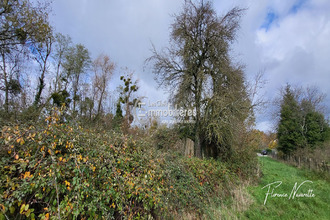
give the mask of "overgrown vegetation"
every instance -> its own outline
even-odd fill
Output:
[[[212,200],[216,200],[219,204],[229,195],[231,188],[239,182],[238,174],[241,170],[212,159],[206,160],[184,157],[172,152],[156,150],[151,143],[150,138],[143,136],[125,136],[112,131],[100,133],[61,121],[61,111],[53,110],[52,115],[46,118],[44,123],[37,124],[33,126],[21,125],[3,127],[0,140],[1,148],[1,153],[0,205],[2,218],[22,218],[33,219],[37,218],[46,219],[52,216],[56,218],[68,219],[87,218],[100,219],[104,217],[108,219],[121,217],[130,218],[145,218],[161,216],[176,217],[182,216],[186,213],[193,213],[196,217],[205,215],[204,210]]]
[[[255,181],[259,173],[256,151],[267,146],[271,149],[277,147],[276,134],[267,135],[254,129],[254,108],[262,102],[253,103],[261,76],[257,76],[256,84],[251,86],[246,81],[242,65],[234,62],[231,55],[231,44],[235,41],[240,19],[244,10],[236,7],[219,17],[210,1],[184,1],[183,10],[174,17],[170,35],[170,46],[160,52],[154,48],[150,61],[159,84],[170,90],[172,103],[180,114],[172,117],[179,121],[171,127],[159,124],[155,115],[145,119],[145,124],[139,124],[134,109],[142,105],[139,95],[139,84],[133,71],[124,70],[121,74],[116,96],[109,90],[110,82],[116,71],[116,65],[108,55],[101,54],[93,61],[89,49],[81,44],[74,44],[70,37],[56,32],[49,22],[48,14],[51,10],[49,2],[5,0],[0,3],[0,161],[0,219],[182,219],[234,218],[229,207],[234,207],[234,213],[245,211],[251,202],[246,190],[247,185]],[[321,111],[316,107],[322,100],[311,91],[308,96],[300,98],[287,87],[281,103],[280,121],[278,131],[279,149],[285,154],[291,154],[298,149],[314,149],[329,138],[329,125]],[[194,145],[194,156],[186,155],[184,143],[189,138],[190,149]],[[30,81],[39,83],[31,86]],[[245,216],[255,216],[247,212]]]
[[[244,78],[244,72],[241,65],[234,63],[229,53],[231,44],[235,39],[239,24],[240,18],[244,10],[236,7],[232,9],[222,16],[218,16],[211,2],[201,2],[185,1],[184,8],[176,17],[171,27],[170,40],[170,46],[160,52],[153,48],[153,55],[147,60],[153,64],[153,71],[159,84],[170,90],[173,104],[185,109],[195,109],[193,129],[196,156],[202,158],[202,156],[226,159],[230,160],[234,147],[238,145],[236,141],[247,131],[247,121],[252,118],[253,109]],[[190,119],[189,115],[181,115],[180,119],[185,120]]]

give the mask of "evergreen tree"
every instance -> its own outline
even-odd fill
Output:
[[[280,116],[280,120],[278,126],[278,137],[279,149],[285,154],[289,154],[298,148],[302,148],[306,147],[315,148],[319,144],[329,139],[329,131],[330,133],[329,125],[321,111],[317,109],[316,102],[310,97],[303,97],[301,92],[293,91],[289,85],[287,85],[283,97],[281,107]]]
[[[281,107],[280,117],[280,121],[278,127],[278,133],[279,149],[285,154],[289,154],[298,148],[304,146],[304,142],[305,142],[301,126],[301,117],[299,105],[289,85],[287,85],[283,99]]]
[[[325,120],[323,115],[318,112],[315,111],[307,113],[306,117],[305,126],[305,131],[304,133],[309,147],[314,148],[318,143],[322,143],[326,140],[328,135],[329,127]]]

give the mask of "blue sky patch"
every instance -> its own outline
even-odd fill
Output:
[[[272,10],[268,10],[270,11],[268,12],[266,17],[263,23],[260,28],[263,29],[265,29],[267,32],[271,26],[274,22],[275,21],[278,19],[278,15]]]
[[[308,1],[306,0],[297,0],[295,4],[293,5],[289,11],[289,13],[297,13],[297,11]]]

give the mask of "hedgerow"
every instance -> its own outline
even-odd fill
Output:
[[[236,177],[220,161],[183,157],[179,155],[162,152],[154,148],[148,138],[131,137],[110,131],[98,132],[71,125],[61,120],[60,112],[56,110],[44,122],[31,126],[3,126],[0,137],[1,154],[0,169],[0,219],[99,219],[141,219],[148,218],[169,217],[176,213],[192,212],[202,216],[204,208],[212,198],[224,196],[229,190],[230,183],[234,183]]]

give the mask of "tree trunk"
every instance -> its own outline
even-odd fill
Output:
[[[196,157],[201,158],[202,158],[202,147],[200,137],[200,128],[201,108],[200,102],[201,96],[200,94],[201,90],[199,87],[199,83],[196,75],[195,77],[195,83],[196,87],[195,94],[196,115],[195,128],[195,153]]]
[[[50,39],[49,45],[47,41],[46,45],[47,44],[46,54],[44,58],[43,59],[41,51],[38,50],[39,55],[40,53],[41,59],[42,60],[37,61],[40,65],[41,69],[42,67],[42,72],[40,77],[39,78],[39,83],[37,91],[35,98],[34,105],[37,106],[40,102],[41,97],[42,93],[43,90],[45,86],[45,81],[44,83],[45,76],[47,69],[47,62],[51,52],[51,45],[52,43]]]
[[[73,101],[73,112],[75,112],[76,108],[77,95],[78,91],[79,75],[79,73],[76,77],[75,84],[73,90],[74,88]]]
[[[200,138],[200,134],[199,123],[198,124],[196,120],[195,131],[195,140],[194,144],[195,152],[196,157],[201,158],[202,158],[202,151]]]
[[[56,75],[54,87],[54,92],[57,93],[60,88],[59,81],[60,83],[60,70],[61,62],[59,62],[57,66]]]
[[[6,67],[5,55],[3,52],[1,55],[2,56],[3,66],[4,83],[5,85],[5,103],[4,108],[5,106],[5,112],[8,113],[9,113],[9,87],[7,78]]]
[[[98,116],[100,114],[102,102],[105,90],[104,92],[104,88],[103,91],[101,93],[98,105],[97,114]]]
[[[35,98],[34,105],[37,106],[38,106],[39,103],[41,98],[42,90],[43,90],[45,86],[44,81],[44,75],[43,73],[41,77],[39,77],[39,83],[37,91]]]

